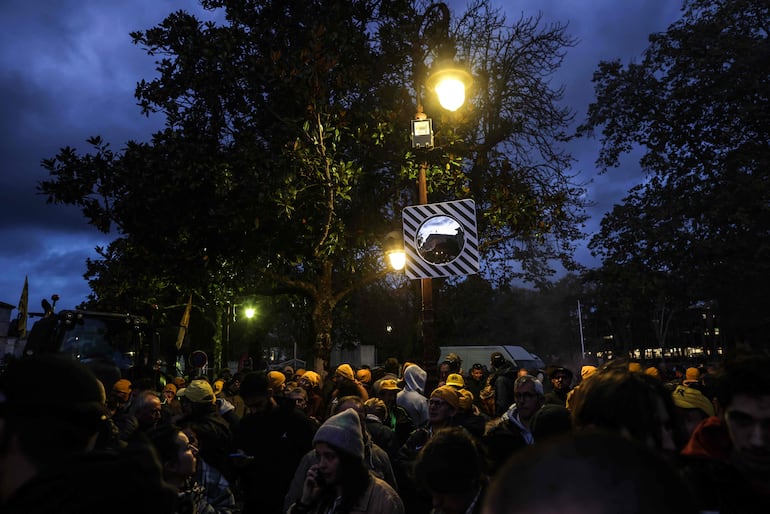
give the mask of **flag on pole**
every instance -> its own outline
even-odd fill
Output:
[[[176,345],[177,350],[180,350],[184,341],[188,329],[192,304],[192,294],[190,294],[188,302],[179,325],[179,330]]]
[[[26,338],[28,311],[28,277],[25,275],[25,280],[18,306],[18,316],[17,320],[18,338],[22,339]]]

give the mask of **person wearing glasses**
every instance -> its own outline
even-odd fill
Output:
[[[169,424],[152,429],[147,435],[155,449],[163,469],[163,479],[177,490],[176,514],[194,513],[229,514],[236,510],[235,498],[228,482],[218,470],[209,466],[198,457],[197,439],[193,431]]]
[[[492,472],[496,471],[508,457],[517,451],[535,442],[530,427],[531,420],[544,404],[544,392],[542,384],[538,379],[531,375],[525,375],[516,379],[514,383],[514,402],[503,415],[488,422],[483,439],[486,446],[491,463]]]
[[[426,424],[415,429],[398,451],[393,463],[394,470],[399,487],[399,493],[404,503],[406,511],[410,513],[425,512],[431,512],[431,497],[425,490],[418,486],[414,468],[419,454],[436,432],[442,429],[456,425],[454,418],[459,411],[460,396],[454,387],[445,385],[433,390],[428,401],[428,420]]]

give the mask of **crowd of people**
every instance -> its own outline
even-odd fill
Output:
[[[340,364],[324,376],[314,370],[292,369],[200,376],[129,380],[60,356],[44,355],[14,361],[0,379],[0,512],[17,513],[59,512],[70,513],[374,514],[641,513],[758,513],[770,510],[770,357],[763,354],[739,354],[711,367],[690,367],[677,377],[662,365],[643,367],[641,363],[621,360],[574,370],[556,363],[543,370],[520,369],[497,352],[484,363],[471,363],[466,370],[458,356],[449,354],[433,378],[421,365],[389,358],[378,368]]]

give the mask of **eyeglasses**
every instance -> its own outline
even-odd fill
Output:
[[[517,401],[524,400],[526,401],[531,400],[537,398],[537,394],[528,392],[524,392],[526,393],[516,393],[515,392],[514,397]]]

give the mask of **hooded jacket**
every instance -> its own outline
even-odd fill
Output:
[[[396,403],[400,406],[404,408],[409,415],[415,427],[419,427],[426,423],[428,419],[428,401],[424,394],[424,390],[427,378],[427,373],[417,365],[410,365],[404,372],[404,389],[398,393]]]

